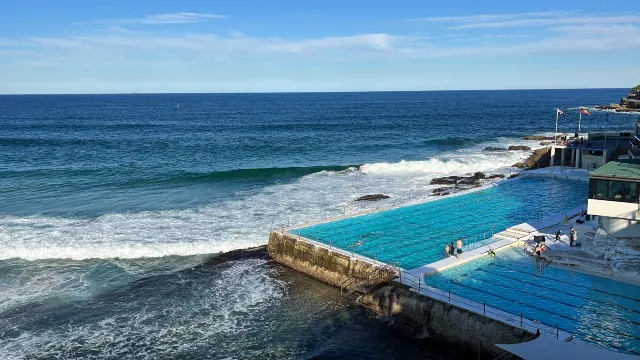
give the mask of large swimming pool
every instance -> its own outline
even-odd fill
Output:
[[[539,259],[526,255],[522,249],[512,248],[497,252],[496,258],[485,257],[463,264],[425,278],[425,283],[434,287],[457,294],[466,298],[518,315],[522,313],[524,317],[566,330],[581,338],[615,350],[640,354],[640,287],[545,265]]]
[[[393,209],[292,230],[293,233],[343,249],[388,263],[399,263],[404,269],[412,269],[439,260],[443,257],[444,245],[460,238],[465,238],[466,244],[490,238],[492,232],[498,232],[517,224],[543,217],[550,213],[560,213],[584,204],[587,197],[588,183],[573,180],[524,178],[514,181],[507,181],[499,185],[477,192],[441,199],[420,204]],[[361,241],[359,246],[354,245]]]

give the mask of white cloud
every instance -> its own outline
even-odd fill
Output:
[[[621,16],[604,16],[582,17],[551,17],[519,19],[490,22],[473,22],[457,25],[450,28],[452,29],[467,29],[490,28],[503,28],[526,27],[555,26],[564,25],[613,24],[635,24],[640,23],[640,15],[625,15]]]
[[[396,42],[403,38],[385,34],[367,34],[347,36],[316,38],[301,40],[287,40],[280,38],[262,38],[248,37],[238,33],[225,37],[214,34],[188,34],[180,36],[163,36],[132,32],[123,33],[122,35],[120,30],[100,35],[78,36],[67,38],[49,38],[41,37],[27,38],[21,44],[25,47],[32,48],[34,47],[68,49],[72,48],[89,50],[104,49],[157,50],[178,50],[204,53],[233,54],[242,53],[265,54],[311,54],[321,52],[344,51],[384,51],[391,50]]]
[[[469,23],[488,22],[508,20],[538,17],[556,17],[566,15],[566,12],[549,11],[545,12],[512,13],[504,14],[484,14],[464,16],[447,16],[427,17],[415,19],[414,20],[430,22],[464,23]]]
[[[636,24],[640,23],[640,14],[619,14],[615,15],[611,14],[595,16],[585,16],[579,12],[561,11],[549,11],[545,12],[512,13],[506,14],[487,14],[464,16],[451,16],[429,17],[416,19],[427,23],[444,25],[446,29],[456,30],[467,29],[487,29],[506,28],[529,27],[552,27],[566,25],[589,25],[593,24],[606,25],[617,25]]]
[[[205,20],[229,18],[229,16],[216,14],[202,13],[181,12],[179,13],[173,13],[149,15],[139,18],[113,19],[102,21],[104,22],[126,24],[148,24],[152,25],[157,24],[180,24],[200,22]]]
[[[427,34],[395,35],[380,33],[300,39],[293,40],[275,37],[253,37],[236,32],[226,35],[199,33],[175,35],[133,31],[118,27],[100,33],[67,37],[34,37],[19,39],[0,39],[0,48],[4,54],[3,59],[10,58],[9,53],[20,51],[21,61],[30,54],[33,60],[55,63],[75,63],[83,59],[83,66],[114,63],[147,63],[151,65],[163,62],[188,63],[206,59],[232,62],[254,58],[278,60],[346,61],[379,60],[496,57],[568,52],[584,53],[589,52],[606,52],[627,53],[640,51],[640,27],[635,25],[569,25],[552,27],[543,35],[501,34],[476,34],[472,37],[454,38],[447,42],[446,35],[432,37]]]

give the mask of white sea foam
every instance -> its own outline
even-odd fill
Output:
[[[215,349],[218,354],[227,352],[233,354],[235,342],[246,345],[262,340],[276,329],[278,317],[266,318],[265,314],[278,305],[287,292],[287,285],[270,274],[273,270],[266,266],[266,260],[247,259],[231,263],[214,276],[198,275],[185,282],[177,275],[167,278],[164,284],[165,292],[151,298],[144,296],[129,296],[114,303],[91,300],[76,312],[67,313],[71,318],[49,320],[61,322],[60,326],[38,327],[27,326],[17,338],[0,339],[0,359],[61,358],[79,357],[100,359],[121,357],[150,358],[173,358],[200,349]],[[246,339],[239,339],[252,331],[269,329],[273,330],[262,335],[263,339],[251,335]],[[94,319],[92,311],[97,307],[102,316]],[[101,306],[107,306],[109,311],[102,310]],[[86,322],[88,316],[92,321]]]
[[[194,209],[171,210],[107,214],[89,220],[60,217],[38,216],[17,217],[7,216],[0,218],[0,259],[19,258],[31,260],[51,258],[85,259],[90,258],[134,258],[215,253],[266,244],[271,226],[282,226],[361,210],[366,207],[379,206],[386,202],[369,204],[352,202],[358,196],[375,193],[383,193],[392,197],[386,203],[397,201],[404,198],[426,196],[435,187],[428,184],[433,177],[471,173],[476,171],[506,173],[514,170],[509,166],[527,157],[529,153],[521,151],[481,152],[483,148],[489,146],[503,147],[526,144],[534,148],[539,147],[539,142],[504,138],[492,143],[476,144],[469,148],[443,154],[433,158],[420,161],[402,161],[395,163],[364,164],[359,170],[352,169],[336,172],[325,171],[308,175],[290,183],[272,185],[259,190],[238,194],[238,198]]]

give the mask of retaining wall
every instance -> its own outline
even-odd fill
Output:
[[[398,319],[398,323],[415,330],[415,336],[426,336],[449,343],[460,349],[467,349],[476,353],[482,348],[483,358],[493,358],[505,352],[492,344],[503,344],[520,343],[533,334],[520,328],[514,327],[493,319],[459,307],[419,294],[400,284],[393,283],[381,286],[362,297],[361,304],[382,316],[392,316]]]
[[[325,282],[336,286],[340,286],[352,277],[358,281],[353,286],[365,286],[383,279],[395,278],[396,274],[393,268],[388,267],[380,263],[376,264],[351,256],[343,251],[337,249],[333,250],[320,246],[300,237],[296,237],[283,233],[274,231],[270,234],[268,246],[269,254],[275,261]]]

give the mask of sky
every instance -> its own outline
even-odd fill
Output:
[[[560,0],[516,1],[445,0],[433,1],[323,0],[218,1],[214,0],[160,0],[150,1],[6,0],[0,2],[0,94],[43,93],[119,93],[357,91],[564,88],[629,88],[640,83],[640,2],[627,0],[589,1]]]

